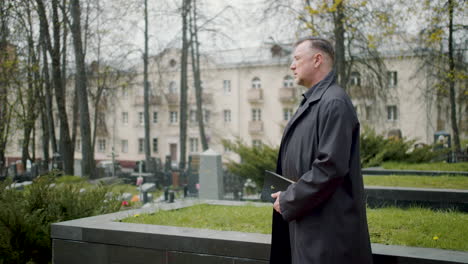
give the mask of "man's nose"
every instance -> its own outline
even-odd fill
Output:
[[[290,69],[292,70],[296,69],[294,68],[296,67],[294,62],[292,62],[290,66]]]

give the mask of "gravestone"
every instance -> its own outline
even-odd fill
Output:
[[[212,199],[221,200],[224,195],[223,173],[222,168],[221,155],[212,150],[211,148],[200,154],[200,162],[199,177],[200,183],[199,198],[204,199]]]
[[[143,204],[150,202],[149,196],[148,193],[149,192],[156,190],[156,184],[152,183],[145,183],[141,185],[141,189],[140,189],[142,193],[142,198]],[[152,199],[152,196],[151,197]]]
[[[126,192],[122,194],[122,200],[126,201],[130,201],[133,195],[130,193]]]

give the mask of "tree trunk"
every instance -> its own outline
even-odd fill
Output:
[[[43,60],[43,77],[44,89],[45,93],[44,98],[45,100],[43,101],[45,106],[43,110],[45,115],[46,123],[43,129],[48,131],[44,134],[48,134],[51,142],[52,149],[52,153],[56,153],[58,151],[55,133],[54,125],[53,110],[52,112],[53,106],[53,99],[52,90],[49,73],[49,64],[47,54],[47,46],[45,36],[41,29],[41,40]],[[48,164],[49,161],[49,155],[45,159]]]
[[[453,51],[453,12],[454,4],[452,0],[448,0],[449,16],[449,74],[450,72],[448,80],[449,85],[451,112],[451,123],[453,134],[454,145],[454,149],[457,153],[461,151],[461,147],[458,127],[457,118],[456,106],[455,83],[455,67]]]
[[[149,94],[148,71],[148,19],[147,0],[144,0],[144,17],[145,21],[144,44],[144,54],[143,58],[144,62],[144,130],[145,134],[144,145],[146,165],[145,167],[147,171],[152,170],[152,166],[150,166],[151,151],[150,146],[150,131],[149,108]]]
[[[82,147],[82,174],[91,178],[95,178],[94,150],[91,147],[91,134],[88,103],[87,80],[85,68],[85,63],[81,35],[81,14],[79,0],[71,0],[70,5],[71,3],[72,26],[71,30],[72,34],[75,57],[76,65],[77,95],[80,108],[80,127]]]
[[[179,166],[181,170],[185,170],[186,160],[186,154],[187,120],[187,96],[188,84],[187,77],[188,55],[188,49],[189,47],[187,39],[187,29],[188,31],[187,22],[187,17],[190,11],[190,0],[183,0],[182,11],[182,43],[181,66],[181,76],[180,99],[180,162]]]
[[[66,110],[66,98],[64,88],[64,84],[62,80],[62,76],[60,58],[61,60],[60,47],[60,23],[58,19],[58,5],[57,0],[52,0],[53,21],[54,45],[52,45],[46,13],[43,0],[36,0],[37,6],[37,10],[40,22],[40,29],[43,33],[45,37],[47,48],[52,59],[52,74],[53,84],[55,91],[55,96],[60,123],[60,145],[59,150],[61,154],[64,166],[64,170],[66,174],[73,175],[73,168],[74,158],[72,149],[67,115]]]
[[[38,113],[36,106],[37,99],[39,95],[39,88],[38,84],[40,83],[39,66],[38,58],[37,58],[33,36],[34,34],[30,7],[28,2],[26,8],[28,28],[27,30],[28,58],[27,79],[26,104],[23,104],[23,135],[22,158],[23,164],[26,164],[27,160],[31,160],[31,155],[29,152],[29,148],[31,139],[31,135],[33,132]],[[33,143],[34,145],[34,139],[32,139]]]
[[[344,23],[344,12],[343,1],[337,5],[336,13],[333,13],[334,25],[335,49],[335,66],[336,72],[338,79],[338,83],[342,88],[346,90],[346,85],[347,81],[346,72],[345,49],[345,39],[344,32],[345,34]]]
[[[10,53],[8,46],[8,42],[9,30],[8,25],[9,13],[6,2],[1,1],[0,4],[0,65],[0,175],[3,175],[3,169],[6,164],[5,154],[7,141],[8,141],[11,117],[11,107],[8,101],[8,94],[10,83],[9,85],[10,80],[8,76],[13,68],[4,63],[11,60]]]
[[[192,66],[194,79],[195,95],[196,93],[197,118],[201,142],[203,151],[207,150],[209,148],[205,133],[203,116],[202,97],[202,92],[200,72],[200,60],[198,36],[198,30],[196,20],[197,13],[196,6],[196,0],[192,0],[193,4],[192,10],[190,18],[190,28],[191,50]]]

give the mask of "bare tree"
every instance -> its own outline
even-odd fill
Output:
[[[89,116],[88,101],[87,80],[85,66],[84,53],[81,35],[81,12],[79,0],[73,0],[70,2],[71,6],[72,26],[71,30],[72,34],[76,65],[76,85],[80,110],[80,130],[82,146],[82,173],[92,178],[95,177],[95,170],[94,151],[92,147],[91,136],[91,130]]]
[[[58,0],[52,0],[52,17],[53,39],[53,44],[49,29],[49,22],[47,16],[46,9],[43,0],[36,0],[38,17],[40,22],[40,30],[44,37],[44,41],[47,47],[47,50],[51,57],[52,61],[52,78],[58,114],[60,122],[60,146],[59,150],[62,155],[64,166],[64,170],[66,174],[73,174],[74,158],[73,148],[70,136],[70,132],[66,107],[65,85],[63,82],[63,76],[61,65],[61,48],[60,33],[61,26],[66,26],[59,21],[58,4],[59,6]]]
[[[11,97],[10,98],[11,89],[14,84],[13,76],[17,76],[18,62],[16,54],[16,48],[9,43],[10,33],[9,25],[12,15],[12,5],[11,1],[1,1],[0,4],[0,176],[7,161],[5,157],[6,148],[10,135],[10,123],[12,119],[13,109],[15,103],[10,101]]]
[[[149,107],[149,96],[150,96],[149,92],[148,71],[148,5],[147,0],[144,0],[144,17],[145,21],[144,40],[145,44],[144,45],[144,53],[143,57],[144,63],[144,120],[145,140],[144,145],[146,165],[147,171],[150,166],[151,160],[150,161],[151,156],[150,141],[150,130]]]
[[[188,81],[187,75],[188,57],[189,42],[187,37],[188,27],[188,19],[190,11],[191,0],[183,0],[181,16],[182,16],[182,40],[181,63],[180,105],[180,135],[179,133],[180,141],[180,162],[179,167],[181,170],[185,169],[186,161],[186,153],[187,131],[187,103]]]
[[[461,152],[460,131],[460,126],[464,125],[460,118],[463,114],[463,107],[468,108],[467,101],[468,88],[464,83],[467,74],[466,50],[467,37],[466,32],[468,27],[463,19],[463,14],[465,1],[461,0],[440,0],[427,2],[418,11],[423,13],[427,19],[426,24],[421,32],[421,39],[419,51],[423,51],[421,67],[427,71],[427,77],[429,98],[436,96],[439,107],[445,104],[449,105],[449,118],[453,136],[453,147],[456,152]],[[443,128],[438,126],[438,130]]]
[[[197,11],[196,0],[192,0],[193,2],[192,11],[190,14],[190,36],[192,68],[193,72],[194,79],[195,95],[196,93],[197,118],[200,136],[203,150],[207,150],[209,148],[205,132],[203,113],[202,101],[202,91],[200,71],[200,57],[198,36],[197,15]]]
[[[393,10],[396,3],[391,3],[379,1],[374,3],[358,0],[348,1],[336,0],[319,3],[308,0],[300,3],[293,0],[283,0],[279,1],[265,1],[266,8],[264,14],[264,18],[283,16],[287,13],[292,13],[298,23],[298,35],[303,35],[305,31],[309,35],[320,36],[332,39],[335,43],[335,67],[340,85],[344,88],[348,88],[351,73],[354,68],[361,67],[369,70],[369,77],[376,81],[374,87],[385,87],[386,75],[386,70],[378,49],[384,39],[392,35],[397,30],[397,22],[401,18]]]

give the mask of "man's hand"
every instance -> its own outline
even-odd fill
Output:
[[[279,199],[281,192],[280,190],[279,192],[278,192],[271,194],[271,197],[276,199],[273,205],[273,207],[277,212],[281,214],[280,203],[279,204]]]

